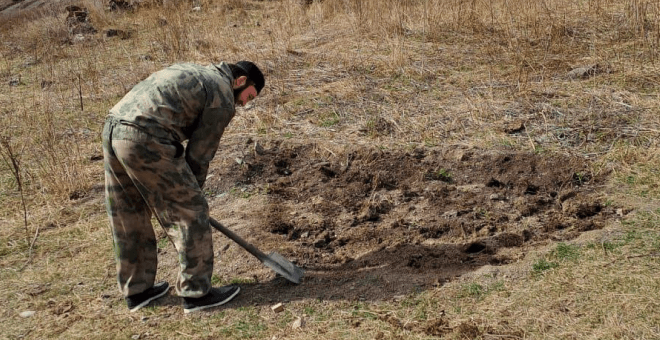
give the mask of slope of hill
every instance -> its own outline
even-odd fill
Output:
[[[0,316],[4,321],[0,338],[17,339],[218,339],[660,339],[660,259],[660,187],[657,180],[660,167],[660,44],[660,8],[647,1],[409,0],[202,0],[199,9],[182,0],[163,2],[129,11],[107,11],[103,0],[81,0],[72,4],[88,7],[91,29],[78,34],[80,20],[64,20],[66,1],[3,1],[4,15],[17,20],[0,22]],[[237,111],[210,166],[204,190],[212,216],[264,251],[276,251],[306,270],[304,281],[297,287],[286,282],[225,237],[215,232],[213,284],[240,284],[242,293],[231,303],[196,316],[184,317],[180,297],[172,294],[131,315],[116,286],[113,244],[105,208],[103,166],[100,133],[107,113],[132,86],[163,66],[179,62],[200,62],[252,60],[263,67],[268,82],[257,99]],[[176,282],[179,257],[162,228],[156,227],[159,279]],[[277,314],[270,307],[281,302],[286,310]]]

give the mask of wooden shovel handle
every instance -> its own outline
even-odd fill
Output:
[[[243,248],[249,252],[263,262],[268,256],[257,248],[244,240],[232,231],[224,226],[213,218],[209,217],[210,224],[216,229],[238,244]]]

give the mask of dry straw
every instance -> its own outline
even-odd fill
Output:
[[[83,0],[97,33],[80,38],[70,34],[65,24],[66,12],[58,1],[34,11],[24,11],[0,21],[0,198],[5,208],[0,210],[2,268],[14,268],[2,274],[3,293],[34,279],[16,272],[26,261],[29,250],[43,242],[28,270],[60,289],[77,286],[81,274],[94,289],[114,289],[111,258],[99,266],[98,261],[110,248],[103,212],[100,131],[106,113],[130,88],[150,73],[172,63],[253,60],[265,69],[268,87],[253,104],[239,111],[226,133],[222,146],[244,142],[245,138],[315,144],[324,157],[340,156],[349,146],[362,145],[387,149],[459,145],[471,147],[575,154],[596,161],[594,172],[612,170],[623,183],[637,183],[630,192],[616,194],[657,196],[658,142],[660,123],[657,101],[660,6],[656,1],[481,0],[372,0],[274,1],[202,0],[198,11],[188,1],[146,1],[133,11],[108,12],[104,0]],[[510,317],[495,318],[515,324],[506,327],[489,322],[489,326],[524,330],[518,338],[580,338],[586,332],[570,323],[587,319],[570,313],[576,306],[566,305],[569,312],[552,321],[551,311],[539,311],[565,284],[586,285],[576,272],[577,279],[572,281],[555,274],[532,288],[536,293],[521,289],[499,305],[494,297],[472,309],[488,314],[488,308],[511,308]],[[608,315],[603,305],[582,304],[589,318],[599,319],[604,328],[593,337],[638,338],[657,336],[657,328],[642,328],[639,320],[650,316],[637,312],[617,295],[604,295],[605,300],[622,307]],[[34,322],[31,337],[57,337],[70,326],[80,337],[109,334],[115,325],[138,328],[120,315],[100,315],[93,327],[49,314]],[[79,309],[71,316],[93,315],[109,301],[82,294],[71,298]],[[373,332],[351,329],[348,336],[423,337],[373,322]],[[329,335],[341,338],[346,330],[320,321],[292,338]],[[48,306],[48,296],[29,299],[22,292],[20,298],[3,301],[11,309]],[[194,333],[195,328],[175,318],[180,329],[169,337]],[[5,334],[22,335],[23,322],[9,322]],[[88,267],[84,274],[59,262],[73,260]],[[127,39],[105,36],[108,28],[131,33]],[[652,306],[656,303],[636,294],[638,304]],[[650,284],[639,272],[632,277],[640,284]],[[226,317],[228,322],[248,316],[232,314]],[[595,300],[595,291],[581,295]],[[546,321],[536,321],[536,315],[547,315]],[[620,327],[623,320],[637,328]],[[626,280],[626,295],[634,283]],[[206,327],[218,331],[219,326],[206,323]],[[68,250],[67,243],[80,245]],[[5,308],[3,316],[14,316]]]

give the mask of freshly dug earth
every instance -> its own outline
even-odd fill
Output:
[[[607,174],[592,175],[586,161],[578,157],[529,153],[487,151],[457,147],[443,149],[421,148],[405,151],[390,151],[353,146],[341,151],[334,151],[312,144],[298,146],[276,141],[265,147],[249,139],[230,150],[221,150],[212,165],[211,175],[205,186],[213,212],[245,238],[265,251],[275,250],[307,271],[301,286],[295,286],[261,266],[259,262],[219,234],[214,235],[218,259],[214,273],[228,280],[238,277],[249,278],[237,303],[245,305],[310,298],[315,299],[384,300],[440,284],[486,265],[502,265],[521,259],[531,249],[552,240],[571,240],[584,231],[602,228],[608,218],[614,218],[614,209],[598,200],[598,189]]]

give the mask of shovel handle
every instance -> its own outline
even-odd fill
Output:
[[[216,229],[238,244],[243,248],[249,252],[263,262],[268,256],[257,248],[244,240],[232,231],[224,226],[213,218],[209,218],[210,224]]]

